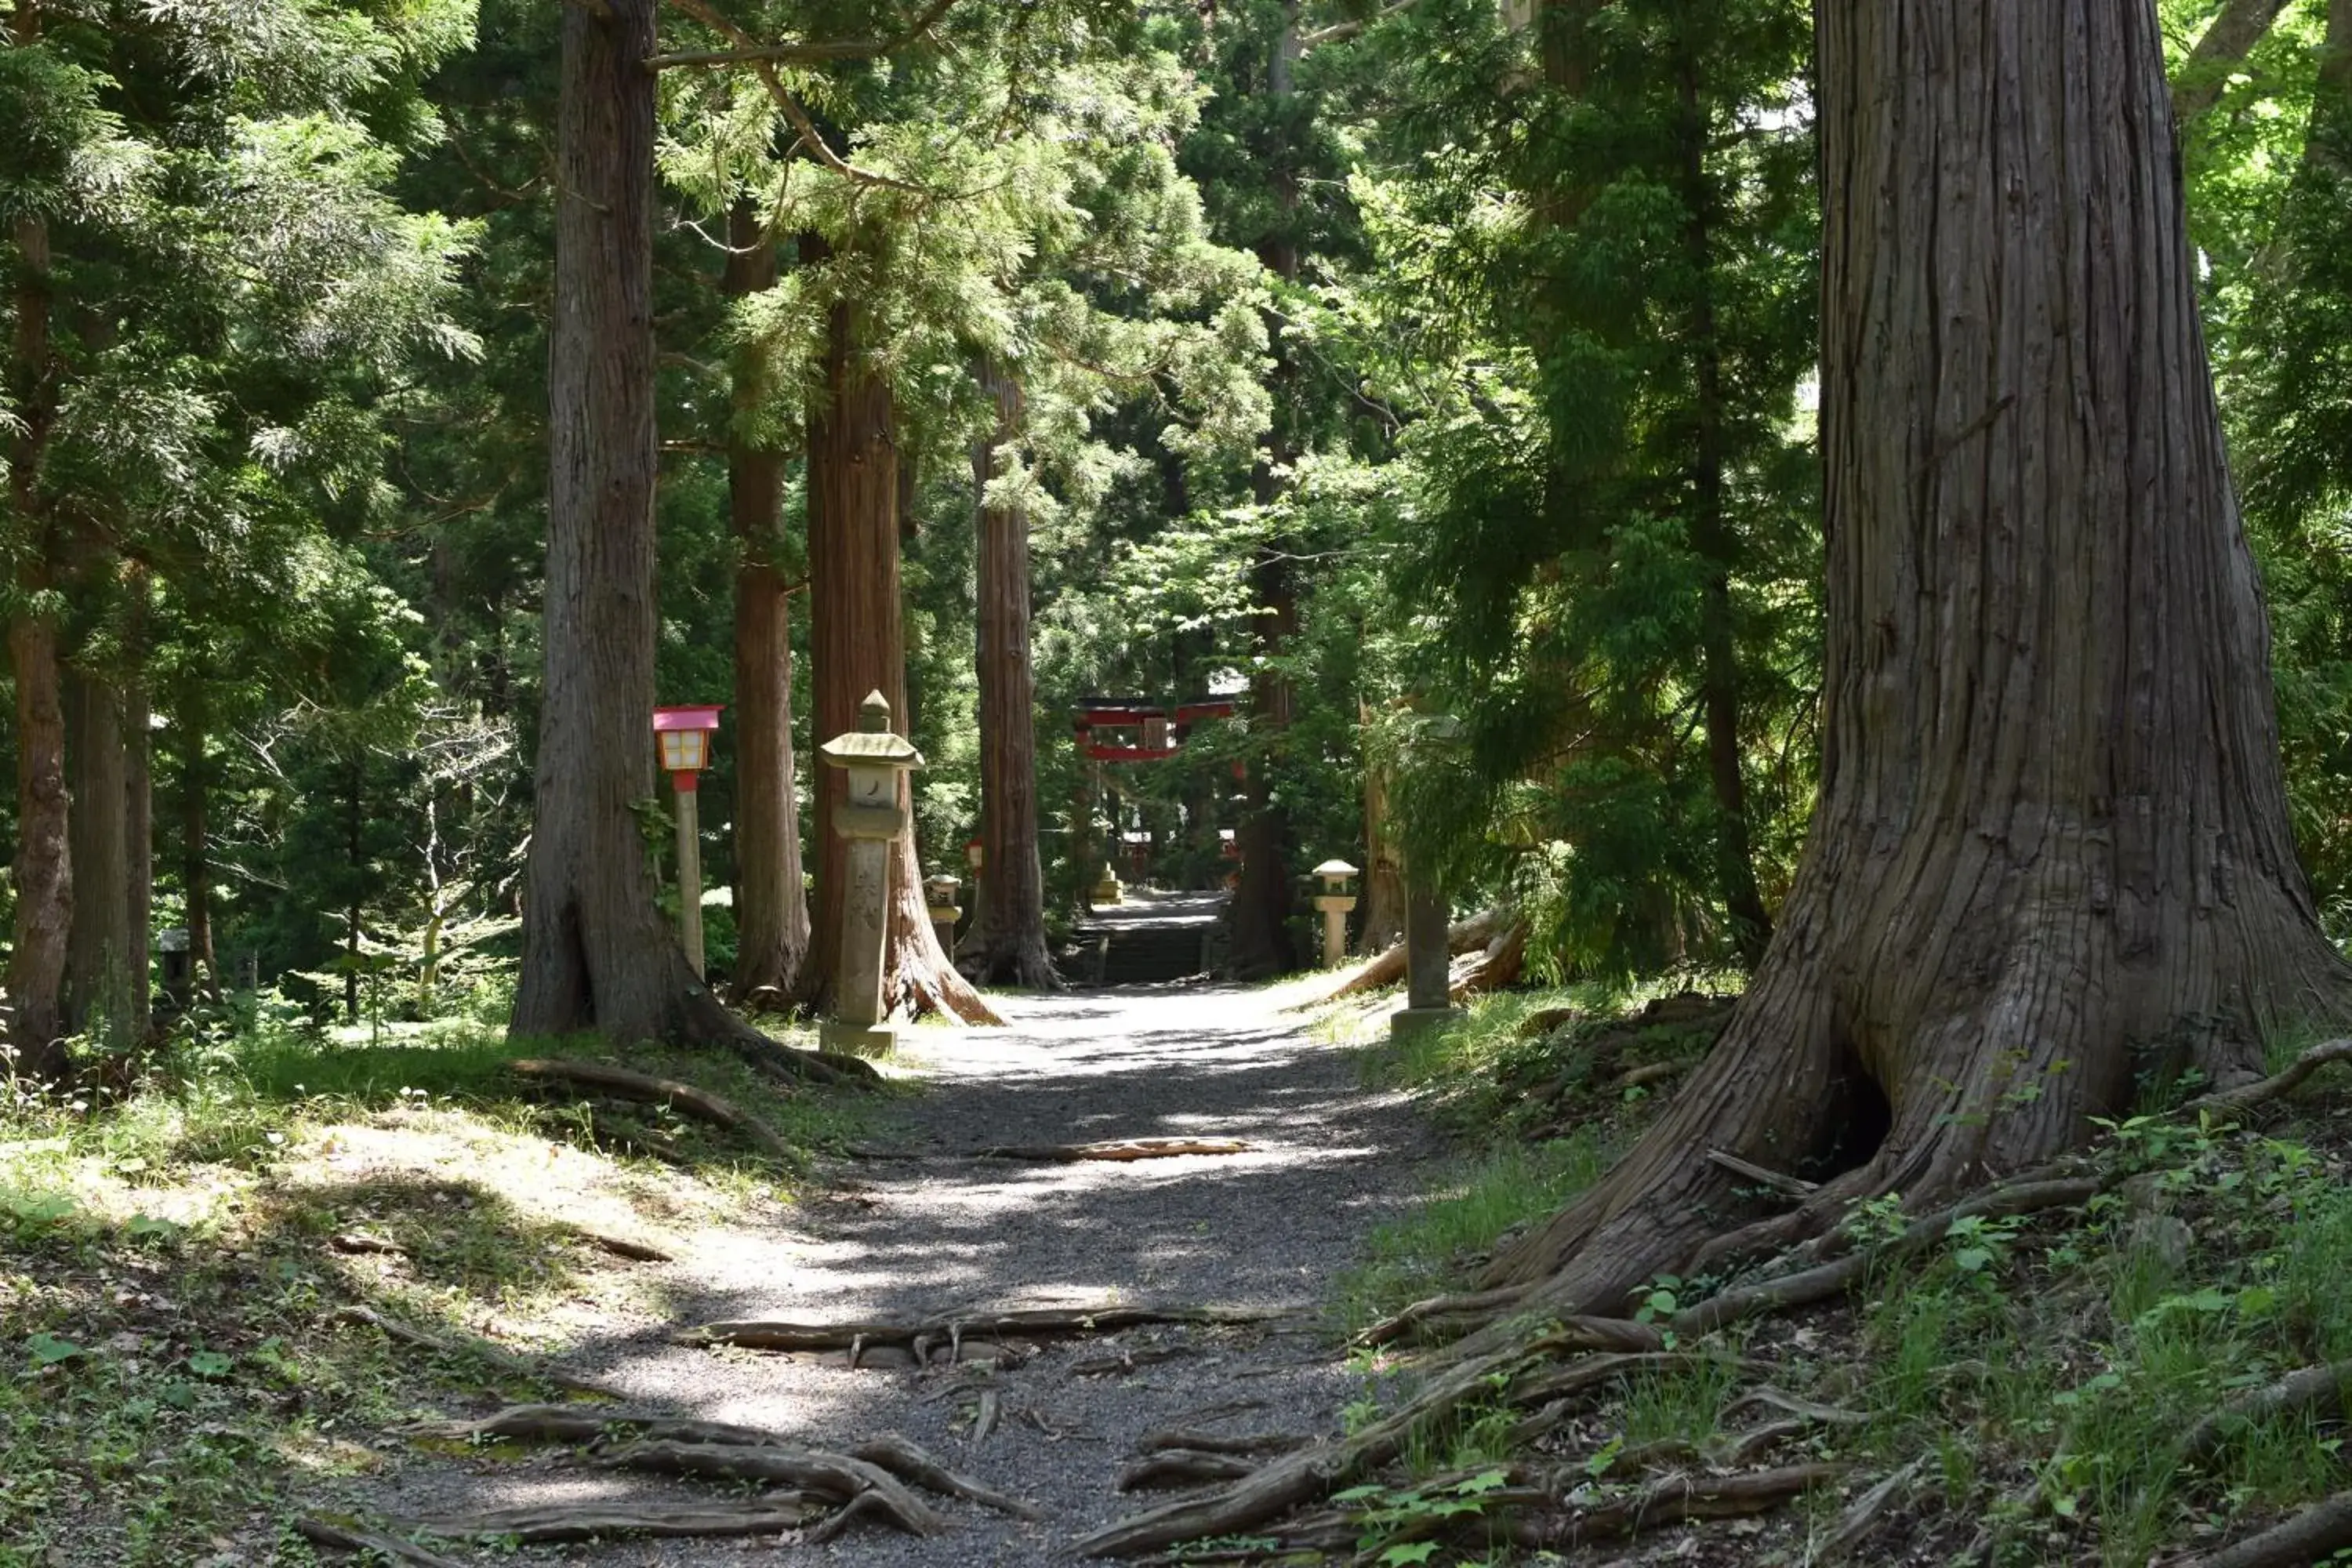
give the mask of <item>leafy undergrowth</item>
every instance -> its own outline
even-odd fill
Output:
[[[289,1523],[303,1502],[392,1460],[381,1435],[392,1422],[488,1389],[514,1399],[561,1396],[530,1358],[575,1344],[658,1298],[660,1268],[611,1251],[613,1240],[671,1249],[786,1200],[797,1172],[667,1108],[536,1093],[505,1071],[526,1050],[475,1027],[393,1036],[390,1043],[263,1028],[189,1051],[120,1102],[20,1099],[0,1114],[0,1568],[80,1564],[235,1565],[311,1561]],[[803,1149],[836,1143],[859,1129],[860,1100],[813,1093],[785,1098],[731,1060],[645,1051],[627,1064],[717,1090]],[[443,1348],[396,1340],[352,1309],[432,1336]],[[553,1042],[551,1051],[591,1058],[593,1042]]]
[[[1877,1258],[1851,1292],[1800,1309],[1675,1333],[1675,1316],[1710,1297],[1804,1265],[1780,1259],[1736,1279],[1655,1280],[1637,1315],[1647,1345],[1616,1360],[1540,1322],[1525,1326],[1528,1356],[1412,1430],[1394,1461],[1265,1546],[1341,1543],[1365,1563],[1644,1563],[2185,1566],[2352,1486],[2337,1382],[2318,1376],[2315,1398],[2265,1413],[2236,1408],[2298,1370],[2352,1362],[2352,1089],[2324,1076],[2291,1098],[2240,1117],[2143,1115],[2108,1129],[2077,1171],[2087,1196],[2042,1213],[1962,1217],[1926,1247],[1900,1243],[1906,1219],[1894,1201],[1863,1205],[1846,1220],[1846,1251]],[[1495,1240],[1551,1205],[1562,1184],[1511,1183],[1511,1171],[1592,1170],[1507,1133],[1417,1217],[1388,1234],[1351,1309],[1364,1315],[1437,1282],[1455,1289]],[[1512,1086],[1549,1082],[1517,1026],[1538,1005],[1498,1003],[1416,1058],[1433,1095],[1511,1127],[1511,1107],[1554,1101]],[[1621,1144],[1639,1111],[1590,1091],[1621,1068],[1603,1061],[1566,1100],[1595,1152]],[[1384,1384],[1422,1377],[1412,1352],[1364,1352],[1364,1368]],[[1383,1414],[1370,1398],[1352,1414],[1360,1430]],[[1515,1124],[1549,1127],[1548,1108]]]

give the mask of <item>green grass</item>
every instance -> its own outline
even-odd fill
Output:
[[[478,1021],[326,1032],[251,1011],[232,1028],[179,1041],[128,1098],[20,1094],[0,1110],[0,1568],[184,1568],[210,1562],[310,1563],[290,1518],[383,1462],[380,1434],[404,1416],[497,1399],[562,1396],[468,1348],[489,1323],[509,1352],[561,1349],[587,1311],[642,1312],[647,1285],[582,1237],[582,1228],[652,1235],[737,1223],[748,1205],[789,1196],[802,1172],[660,1105],[612,1107],[542,1092],[506,1071],[520,1055],[607,1056],[590,1039],[516,1044]],[[807,1149],[861,1135],[879,1097],[781,1093],[731,1057],[644,1049],[626,1063],[721,1093]],[[336,1317],[349,1304],[405,1321],[458,1346],[447,1355],[390,1343],[376,1328]],[[334,1246],[350,1235],[390,1251]]]
[[[1405,1217],[1376,1227],[1369,1239],[1366,1259],[1340,1280],[1340,1310],[1345,1328],[1352,1333],[1412,1301],[1457,1286],[1466,1258],[1489,1251],[1507,1229],[1537,1222],[1598,1179],[1610,1156],[1596,1135],[1581,1133],[1533,1144],[1506,1142],[1463,1158]]]

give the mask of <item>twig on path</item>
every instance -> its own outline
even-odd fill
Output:
[[[556,1058],[521,1058],[509,1064],[509,1070],[527,1079],[557,1080],[604,1089],[648,1103],[675,1105],[706,1121],[739,1134],[766,1152],[788,1163],[797,1163],[800,1153],[758,1117],[750,1114],[720,1096],[673,1079],[660,1078],[604,1063]]]
[[[455,1338],[440,1336],[386,1316],[364,1305],[346,1304],[331,1313],[332,1320],[371,1325],[393,1340],[438,1354],[469,1358],[483,1362],[508,1373],[611,1398],[622,1397],[620,1392],[606,1383],[562,1371],[541,1361],[475,1337]]]
[[[1036,1163],[1113,1162],[1125,1163],[1187,1156],[1222,1156],[1253,1152],[1255,1145],[1242,1140],[1191,1138],[1143,1138],[1076,1144],[1024,1145],[987,1147],[972,1152],[971,1158]]]
[[[1036,1521],[1045,1517],[1043,1510],[948,1470],[918,1445],[900,1436],[886,1434],[849,1449],[852,1457],[880,1467],[909,1483],[940,1495],[955,1497],[1024,1521]]]
[[[782,1352],[846,1350],[863,1355],[882,1348],[903,1349],[923,1361],[937,1345],[945,1344],[950,1363],[961,1360],[973,1347],[1007,1342],[1099,1336],[1149,1325],[1234,1326],[1260,1324],[1297,1316],[1293,1310],[1182,1305],[1161,1307],[1114,1307],[1017,1310],[920,1320],[854,1321],[833,1323],[757,1320],[715,1322],[684,1331],[678,1342],[708,1346],[723,1345]]]
[[[615,1256],[635,1261],[656,1262],[674,1261],[674,1254],[649,1242],[603,1231],[574,1223],[565,1222],[564,1228],[576,1237]]]

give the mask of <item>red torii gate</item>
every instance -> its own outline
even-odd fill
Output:
[[[1207,719],[1229,718],[1238,710],[1235,699],[1205,697],[1171,706],[1143,699],[1090,697],[1080,700],[1073,708],[1074,728],[1081,755],[1097,762],[1134,762],[1163,760],[1177,754],[1193,724]],[[1097,731],[1139,731],[1139,742],[1097,739]]]

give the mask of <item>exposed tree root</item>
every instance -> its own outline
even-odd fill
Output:
[[[354,1520],[340,1517],[304,1516],[295,1521],[296,1531],[312,1543],[355,1552],[368,1552],[425,1568],[465,1568],[464,1564],[393,1535],[363,1528]]]
[[[625,1407],[604,1408],[566,1405],[526,1405],[508,1407],[480,1420],[425,1422],[400,1428],[406,1435],[459,1442],[507,1439],[572,1444],[595,1448],[617,1442],[655,1439],[702,1444],[733,1444],[742,1446],[789,1446],[789,1437],[762,1428],[680,1417]]]
[[[1410,1343],[1453,1337],[1454,1333],[1488,1321],[1515,1306],[1526,1294],[1525,1287],[1508,1286],[1493,1290],[1434,1297],[1413,1303],[1391,1317],[1364,1330],[1358,1337],[1359,1343],[1373,1346],[1402,1342]]]
[[[2199,1421],[2185,1438],[2184,1450],[2191,1459],[2208,1459],[2250,1425],[2284,1413],[2309,1414],[2330,1419],[2344,1414],[2346,1390],[2352,1387],[2352,1361],[2304,1368],[2273,1384],[2241,1394]]]
[[[947,1530],[947,1521],[882,1467],[850,1456],[782,1447],[729,1443],[707,1444],[649,1439],[623,1446],[603,1456],[597,1463],[609,1468],[641,1469],[662,1474],[733,1480],[755,1480],[812,1492],[846,1505],[871,1492],[881,1500],[865,1508],[880,1511],[885,1521],[911,1534],[929,1537]]]
[[[2291,1093],[2323,1068],[2335,1063],[2352,1061],[2352,1039],[2339,1038],[2316,1044],[2301,1053],[2295,1060],[2279,1073],[2233,1089],[2218,1090],[2185,1102],[2173,1114],[2182,1116],[2209,1112],[2228,1113],[2252,1110]]]
[[[1732,1518],[1769,1511],[1819,1486],[1834,1483],[1848,1471],[1843,1465],[1814,1463],[1717,1477],[1679,1476],[1657,1482],[1633,1496],[1608,1502],[1565,1519],[1513,1521],[1507,1534],[1514,1543],[1528,1549],[1559,1551],[1695,1519]]]
[[[1070,1144],[997,1146],[974,1151],[971,1158],[1034,1163],[1134,1162],[1193,1155],[1229,1155],[1251,1152],[1255,1146],[1241,1140],[1190,1138],[1146,1138]]]
[[[1523,971],[1528,931],[1525,922],[1515,919],[1504,926],[1479,953],[1454,962],[1449,968],[1448,999],[1458,1005],[1475,996],[1506,989],[1517,982]]]
[[[1302,1435],[1281,1433],[1223,1435],[1184,1429],[1162,1429],[1147,1433],[1136,1446],[1139,1455],[1176,1450],[1187,1450],[1221,1455],[1249,1456],[1291,1452],[1309,1446],[1315,1439]]]
[[[950,1471],[912,1441],[896,1435],[883,1435],[849,1449],[852,1457],[887,1470],[901,1479],[939,1495],[956,1497],[1021,1520],[1035,1521],[1045,1517],[1043,1510]]]
[[[1277,1321],[1294,1315],[1287,1310],[1202,1306],[1176,1306],[1160,1308],[1033,1309],[925,1320],[813,1323],[763,1321],[715,1322],[687,1331],[679,1336],[680,1343],[722,1345],[790,1352],[844,1351],[851,1366],[881,1364],[868,1359],[877,1351],[898,1351],[910,1358],[906,1364],[927,1364],[940,1358],[953,1365],[978,1352],[993,1355],[1011,1347],[1008,1342],[1104,1335],[1148,1325],[1244,1325]]]
[[[833,1505],[809,1494],[782,1490],[744,1505],[700,1504],[631,1507],[594,1503],[516,1508],[467,1516],[404,1521],[404,1528],[452,1540],[509,1540],[524,1544],[574,1542],[620,1535],[664,1539],[772,1535],[803,1528],[831,1510]]]
[[[1907,1495],[1927,1463],[1925,1455],[1914,1459],[1874,1486],[1847,1509],[1816,1554],[1819,1561],[1832,1563],[1843,1560],[1874,1532],[1889,1509]]]
[[[2182,1565],[2182,1568],[2297,1568],[2323,1561],[2329,1553],[2352,1544],[2352,1492],[2343,1492],[2313,1505],[2282,1524]]]
[[[563,1372],[536,1359],[469,1336],[462,1339],[440,1336],[385,1316],[364,1305],[348,1304],[334,1310],[334,1321],[368,1324],[395,1341],[435,1353],[479,1361],[507,1373],[614,1399],[623,1396],[609,1384]]]
[[[801,1154],[763,1121],[719,1096],[676,1079],[656,1077],[604,1063],[556,1058],[520,1058],[509,1064],[510,1072],[537,1080],[551,1079],[604,1090],[648,1103],[673,1105],[706,1121],[740,1135],[763,1151],[788,1163],[797,1162]]]
[[[1236,1455],[1173,1447],[1151,1454],[1121,1472],[1115,1486],[1120,1492],[1187,1488],[1238,1479],[1251,1474],[1257,1466],[1249,1458]]]

